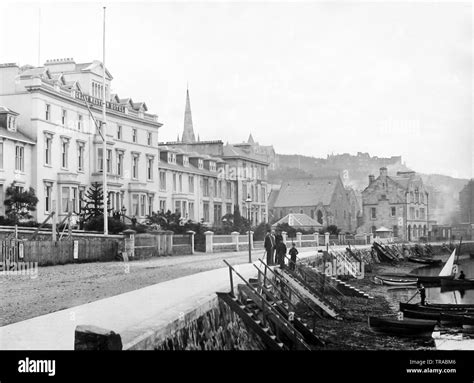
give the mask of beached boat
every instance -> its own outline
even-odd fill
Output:
[[[376,283],[389,286],[412,286],[416,285],[417,281],[416,279],[409,279],[391,278],[379,276],[375,276],[374,279]]]
[[[409,319],[398,320],[397,318],[379,317],[375,317],[369,316],[368,319],[369,328],[374,332],[383,334],[401,336],[415,336],[420,337],[425,336],[430,337],[438,321],[433,320]]]
[[[451,312],[445,311],[426,311],[408,310],[408,309],[403,311],[404,317],[406,318],[417,319],[432,320],[439,321],[439,323],[448,326],[458,326],[467,325],[471,326],[474,325],[474,313],[469,314],[459,313],[459,314]]]
[[[399,307],[400,311],[404,312],[405,310],[409,310],[421,312],[448,312],[453,313],[451,312],[462,313],[474,313],[474,305],[470,304],[442,304],[432,303],[423,305],[419,304],[415,304],[407,303],[400,302]]]
[[[410,262],[422,264],[431,265],[439,265],[443,262],[441,260],[437,260],[424,258],[414,257],[409,257],[406,259]]]

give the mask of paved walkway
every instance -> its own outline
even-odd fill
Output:
[[[8,325],[0,328],[0,349],[15,350],[74,350],[74,332],[77,325],[83,324],[99,326],[121,334],[124,346],[138,335],[167,324],[179,318],[180,314],[188,312],[214,297],[216,291],[229,291],[229,268],[225,267],[170,280],[89,303],[69,308]],[[247,263],[238,265],[239,272],[246,278],[256,276],[256,271],[252,264]],[[209,256],[240,259],[243,255],[236,253],[205,255]],[[315,254],[315,248],[301,248],[299,257],[307,257]],[[171,257],[166,261],[174,261]]]

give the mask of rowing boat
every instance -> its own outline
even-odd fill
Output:
[[[459,326],[463,325],[470,326],[474,325],[474,313],[467,314],[461,313],[456,313],[443,311],[433,312],[423,312],[411,310],[403,310],[404,317],[413,319],[434,320],[444,325]]]
[[[426,336],[430,337],[438,321],[433,320],[411,319],[407,319],[399,320],[395,318],[377,317],[368,316],[368,320],[369,328],[374,332],[384,334],[402,336]]]
[[[437,312],[474,313],[474,305],[468,304],[440,304],[432,303],[423,305],[419,304],[415,304],[407,303],[400,302],[399,306],[401,311],[409,310],[421,312]]]
[[[375,276],[374,279],[377,283],[384,285],[391,286],[412,286],[416,285],[417,281],[416,279],[406,279],[390,278],[379,276]]]

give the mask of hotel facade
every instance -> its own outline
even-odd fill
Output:
[[[107,151],[103,154],[103,140],[99,132],[102,118],[102,63],[98,61],[78,64],[72,59],[48,60],[43,67],[20,66],[13,64],[0,65],[0,103],[16,114],[16,132],[28,139],[28,143],[23,140],[23,144],[31,146],[31,160],[25,159],[25,163],[31,163],[31,169],[18,170],[14,181],[24,187],[33,187],[39,200],[35,218],[41,223],[54,209],[59,217],[67,215],[69,211],[78,213],[86,190],[94,181],[103,185],[103,170],[106,169],[109,207],[118,212],[125,206],[127,216],[135,216],[139,220],[157,209],[156,195],[159,188],[158,170],[158,130],[162,125],[155,114],[148,113],[145,102],[135,102],[130,98],[122,98],[110,92],[113,77],[107,69],[105,82],[107,126],[106,133]],[[4,152],[3,167],[0,189],[5,189],[11,182],[7,173],[12,164]]]

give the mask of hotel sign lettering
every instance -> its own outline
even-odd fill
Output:
[[[86,95],[76,91],[75,95],[76,99],[79,99],[87,102],[90,104],[100,107],[102,107],[103,103],[104,102],[100,99],[96,98],[89,95]],[[106,108],[115,111],[123,113],[125,113],[125,107],[121,105],[114,103],[108,102],[107,100],[106,104]]]

